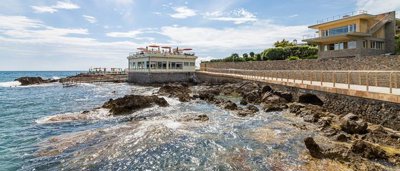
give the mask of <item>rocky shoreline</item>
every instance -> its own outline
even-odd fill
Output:
[[[156,96],[166,96],[178,98],[182,102],[186,102],[197,99],[203,100],[216,105],[223,109],[231,111],[239,117],[252,117],[261,109],[267,112],[276,111],[281,111],[293,115],[305,121],[316,125],[319,129],[310,131],[322,133],[327,139],[323,141],[317,140],[313,137],[308,137],[304,140],[304,144],[313,158],[317,160],[326,159],[337,161],[354,170],[384,170],[384,166],[375,161],[379,161],[388,165],[396,166],[400,166],[400,132],[379,125],[368,123],[352,113],[332,113],[328,112],[322,107],[323,101],[313,94],[306,94],[300,95],[297,101],[294,101],[292,94],[288,92],[275,91],[269,86],[251,82],[241,82],[237,83],[229,83],[217,85],[207,84],[203,84],[198,92],[191,92],[189,84],[170,84],[162,85],[156,95],[141,97],[132,95],[115,100],[111,100],[103,106],[111,109],[116,116],[121,113],[115,113],[116,109],[115,106],[109,105],[119,101],[123,101],[127,110],[121,110],[127,113],[137,110],[131,106],[136,106],[140,108],[149,107],[155,104],[162,106],[168,106],[163,102],[165,100]],[[222,95],[225,96],[234,96],[242,98],[239,104],[217,97]],[[193,116],[185,118],[181,120],[209,121],[208,116]],[[309,129],[305,126],[299,126],[303,129]],[[262,106],[260,109],[256,106]]]
[[[91,74],[81,73],[74,76],[70,76],[65,78],[57,79],[44,79],[41,77],[21,77],[14,80],[15,81],[19,81],[21,84],[21,86],[25,86],[39,84],[53,83],[57,82],[62,83],[82,83],[103,82],[108,82],[119,83],[126,82],[127,77],[128,76],[123,74],[115,75],[95,74]]]

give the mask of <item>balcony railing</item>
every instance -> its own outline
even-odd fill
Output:
[[[358,10],[360,11],[355,11],[351,12],[338,15],[333,16],[319,20],[317,20],[317,24],[319,24],[333,21],[343,19],[345,18],[354,16],[362,14],[367,14],[367,11],[363,10]]]

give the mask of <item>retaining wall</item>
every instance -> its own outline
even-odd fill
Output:
[[[165,73],[159,73],[151,72],[153,73],[143,72],[129,72],[128,75],[128,83],[147,84],[167,83],[172,82],[189,82],[193,81],[194,73],[195,72],[177,72],[169,73],[171,72]]]
[[[372,56],[364,57],[342,58],[318,59],[301,60],[291,61],[282,60],[272,61],[260,61],[238,62],[204,62],[200,64],[200,70],[204,71],[208,68],[229,69],[239,69],[262,70],[400,70],[400,55],[393,55],[391,56]]]

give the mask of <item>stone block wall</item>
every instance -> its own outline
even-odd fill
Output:
[[[128,75],[128,83],[147,84],[167,83],[172,82],[189,82],[193,81],[194,75],[193,77],[194,73],[192,72],[177,72],[169,73],[171,72],[165,73],[156,73],[138,72],[129,72]]]
[[[282,60],[280,61],[260,61],[238,62],[209,62],[201,63],[200,70],[204,71],[208,68],[229,69],[238,69],[261,70],[400,70],[400,55],[394,55],[392,56],[372,56],[364,57],[342,58],[318,59],[301,60],[291,61]]]

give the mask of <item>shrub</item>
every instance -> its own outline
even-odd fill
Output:
[[[287,60],[291,61],[294,60],[299,60],[301,59],[297,56],[290,56]]]

